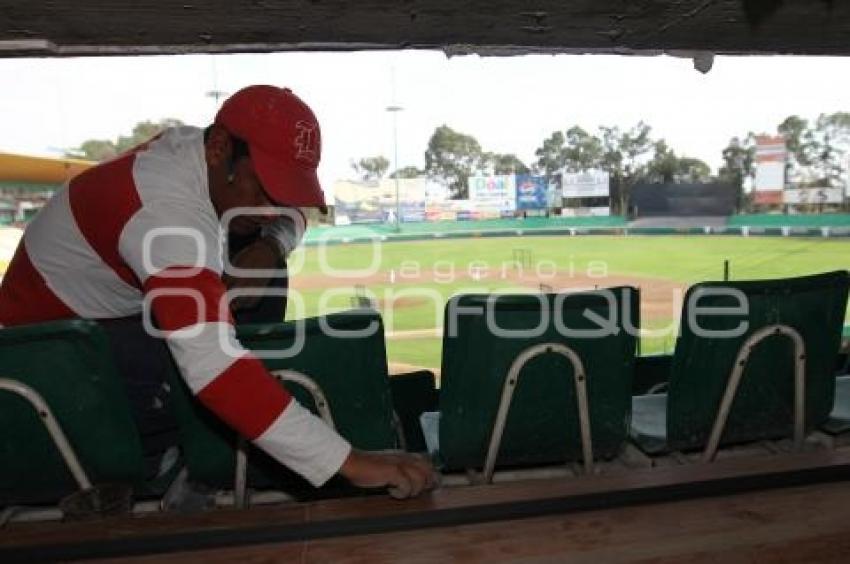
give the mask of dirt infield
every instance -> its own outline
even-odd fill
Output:
[[[591,276],[566,272],[556,272],[543,277],[511,270],[504,273],[494,272],[473,276],[464,271],[453,275],[451,280],[434,271],[423,271],[417,276],[396,277],[393,283],[388,272],[380,272],[369,276],[359,277],[294,276],[291,288],[300,291],[313,291],[317,289],[352,288],[352,296],[356,285],[364,287],[393,285],[401,289],[421,287],[437,288],[448,283],[457,284],[468,284],[470,288],[479,287],[483,291],[507,284],[535,291],[579,291],[626,285],[638,287],[641,293],[641,319],[645,321],[677,319],[681,308],[681,299],[688,285],[662,278],[613,274],[602,276]],[[424,298],[410,297],[398,297],[390,303],[382,299],[378,299],[379,310],[390,306],[396,309],[414,307],[427,302]]]

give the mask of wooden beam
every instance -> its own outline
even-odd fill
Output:
[[[624,0],[538,0],[527,4],[504,0],[413,0],[405,3],[394,0],[229,0],[185,0],[180,2],[105,0],[0,0],[0,56],[53,56],[160,53],[273,51],[309,49],[338,49],[437,48],[451,52],[509,53],[532,52],[660,52],[664,50],[700,50],[722,53],[850,54],[850,4],[825,0],[680,0],[676,1]]]
[[[307,504],[255,508],[248,511],[224,510],[192,516],[163,514],[144,517],[115,519],[108,522],[87,523],[12,525],[0,539],[0,561],[7,562],[125,556],[219,549],[229,547],[269,544],[314,542],[320,539],[398,531],[405,531],[581,513],[600,509],[666,502],[850,479],[850,453],[830,451],[789,455],[774,455],[718,462],[708,465],[691,465],[636,471],[621,475],[592,476],[574,479],[544,480],[438,490],[419,499],[401,502],[384,497],[373,497],[324,501]]]

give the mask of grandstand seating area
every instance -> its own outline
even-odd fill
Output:
[[[461,295],[446,304],[441,389],[435,389],[433,374],[422,372],[388,378],[382,319],[376,311],[358,310],[284,324],[240,327],[237,338],[265,357],[264,362],[310,408],[359,448],[422,451],[427,447],[444,472],[461,483],[489,482],[515,473],[558,472],[571,476],[662,465],[673,456],[678,463],[715,458],[715,448],[753,448],[767,455],[808,448],[837,448],[847,443],[850,385],[837,372],[847,372],[847,361],[840,351],[850,272],[838,271],[805,277],[755,282],[703,283],[691,287],[682,316],[684,329],[672,357],[638,357],[633,327],[640,327],[638,289],[623,287],[571,294],[509,295]],[[237,503],[244,503],[251,489],[285,490],[290,500],[358,493],[336,480],[317,492],[252,448],[248,448],[194,400],[174,373],[169,376],[182,439],[182,463],[152,477],[145,465],[121,381],[99,324],[75,320],[0,330],[0,353],[4,359],[0,381],[0,458],[0,504],[55,503],[73,491],[116,482],[129,485],[138,500],[174,496],[175,484],[200,483],[209,491],[233,490]],[[736,292],[750,301],[746,312],[737,311],[723,290]],[[716,332],[743,327],[733,337],[715,338]],[[706,334],[690,331],[692,315]],[[279,354],[300,343],[304,345],[292,354]]]
[[[308,230],[305,240],[305,244],[314,244],[320,241],[334,242],[360,240],[391,239],[414,239],[444,236],[485,236],[514,235],[517,231],[542,232],[565,232],[572,228],[589,229],[619,228],[626,226],[626,221],[620,216],[602,217],[532,217],[521,219],[498,219],[459,221],[402,223],[398,232],[394,225],[381,223],[345,226],[329,226],[312,227]]]
[[[437,238],[572,234],[576,233],[587,234],[727,234],[734,235],[744,233],[766,235],[797,235],[822,236],[826,235],[847,236],[850,232],[850,214],[808,214],[804,215],[750,214],[725,217],[653,217],[630,222],[621,216],[591,217],[538,217],[459,221],[402,223],[398,231],[394,225],[380,223],[343,226],[314,226],[308,229],[305,239],[305,245],[314,245],[322,242],[331,244],[380,240],[417,240]]]
[[[727,225],[731,227],[751,226],[757,227],[850,227],[850,214],[800,214],[796,215],[780,214],[742,214],[728,217]]]

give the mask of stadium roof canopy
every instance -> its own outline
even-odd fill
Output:
[[[23,56],[60,56],[210,52],[250,52],[300,50],[341,50],[407,48],[439,48],[451,53],[513,54],[527,52],[594,52],[655,54],[671,50],[702,51],[722,53],[850,54],[850,2],[838,0],[437,0],[137,0],[0,0],[0,57]]]

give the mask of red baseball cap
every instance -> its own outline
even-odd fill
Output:
[[[278,204],[293,207],[314,207],[325,208],[324,196],[319,183],[317,172],[321,151],[321,140],[319,124],[312,110],[290,90],[269,85],[255,85],[241,89],[226,100],[216,115],[215,122],[248,144],[251,160],[262,184],[269,197]]]

